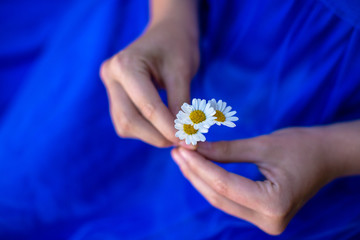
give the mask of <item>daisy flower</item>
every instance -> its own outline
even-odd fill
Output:
[[[230,127],[235,127],[236,125],[232,122],[238,120],[238,117],[234,117],[234,116],[236,113],[236,111],[230,111],[232,108],[229,106],[227,106],[227,103],[220,100],[217,103],[215,99],[211,99],[209,102],[212,108],[214,108],[216,112],[214,116],[216,117],[215,122],[218,126],[223,125]]]
[[[214,120],[216,119],[215,114],[215,110],[211,107],[210,103],[207,103],[206,100],[197,99],[193,99],[192,101],[192,105],[185,103],[182,105],[181,109],[177,115],[177,118],[181,120],[185,123],[191,125],[197,130],[203,128],[207,128],[207,129],[214,124]]]
[[[209,129],[205,128],[195,129],[191,124],[187,124],[183,121],[179,119],[177,119],[173,122],[175,122],[175,128],[178,130],[175,135],[177,137],[181,140],[183,140],[185,139],[186,144],[190,144],[190,143],[195,146],[196,145],[198,141],[200,141],[204,142],[206,139],[204,135],[201,133],[207,133]]]

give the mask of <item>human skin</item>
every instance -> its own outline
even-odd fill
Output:
[[[252,223],[270,235],[277,235],[283,232],[291,219],[302,206],[322,187],[331,181],[339,177],[360,174],[360,121],[355,121],[324,126],[297,128],[291,128],[275,131],[274,133],[253,138],[225,142],[203,143],[199,144],[197,151],[191,151],[180,147],[172,150],[172,157],[179,166],[183,174],[200,193],[215,207],[229,214]],[[263,181],[254,181],[229,172],[209,160],[228,163],[250,162],[255,164],[266,179]]]
[[[182,103],[189,101],[190,83],[198,68],[199,62],[198,34],[196,4],[195,0],[154,0],[151,4],[150,21],[144,33],[126,48],[104,62],[100,69],[100,76],[106,88],[110,104],[110,111],[113,124],[119,137],[139,139],[157,147],[167,147],[179,144],[179,140],[175,136],[174,119]],[[156,88],[165,88],[167,94],[168,108],[162,101]]]
[[[172,150],[172,155],[185,176],[212,205],[236,217],[247,220],[266,232],[275,235],[282,232],[296,212],[323,186],[337,177],[360,174],[360,121],[349,122],[320,127],[304,128],[291,128],[280,130],[268,135],[235,141],[199,144],[197,151],[189,151],[182,147]],[[174,117],[183,102],[189,102],[190,84],[191,79],[196,72],[199,64],[198,33],[195,0],[153,0],[151,6],[151,19],[147,28],[141,36],[126,48],[104,62],[101,68],[100,73],[109,97],[111,118],[119,137],[139,139],[157,147],[166,147],[174,145],[181,145],[191,149],[175,138]],[[254,162],[267,180],[255,182],[228,172],[216,165],[211,160],[222,162]],[[168,108],[161,100],[157,92],[157,86],[165,88],[168,96]]]

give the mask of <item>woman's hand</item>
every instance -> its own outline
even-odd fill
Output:
[[[175,19],[176,15],[186,10],[187,5],[193,4],[184,2],[177,12],[169,6],[164,9],[155,8],[156,15],[150,23],[146,32],[129,46],[104,62],[101,67],[100,74],[108,94],[110,105],[110,111],[113,123],[119,136],[126,138],[136,138],[158,147],[167,147],[178,143],[178,139],[175,137],[174,116],[179,109],[183,102],[189,102],[190,82],[197,70],[199,63],[199,55],[197,29],[197,25],[195,21],[192,26],[183,26],[189,19],[181,21],[181,17]],[[157,87],[166,88],[169,109],[163,103],[157,91]],[[174,12],[167,16],[167,12]],[[160,6],[164,8],[165,4]]]
[[[353,124],[338,124],[331,127],[297,128],[290,128],[278,131],[272,134],[244,140],[200,144],[197,151],[191,151],[181,148],[172,150],[172,155],[184,175],[203,196],[214,206],[229,214],[248,221],[254,224],[267,233],[274,235],[282,233],[293,216],[319,189],[330,181],[339,176],[360,173],[360,121]],[[256,164],[266,179],[265,181],[254,181],[229,172],[208,160],[209,159],[220,162],[251,162]]]

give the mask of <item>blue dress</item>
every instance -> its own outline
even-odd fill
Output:
[[[284,233],[277,237],[267,235],[251,224],[228,215],[210,206],[184,178],[170,156],[170,149],[158,149],[136,140],[121,139],[117,137],[110,121],[107,96],[98,74],[100,63],[123,48],[141,34],[148,20],[148,5],[146,0],[64,0],[60,1],[26,0],[0,1],[0,239],[266,239],[355,239],[360,236],[360,177],[341,178],[324,187],[295,216]],[[192,83],[191,97],[222,99],[232,105],[240,119],[234,129],[213,130],[207,137],[212,141],[245,138],[265,134],[284,127],[319,125],[360,118],[360,3],[355,0],[337,1],[285,0],[221,1],[209,0],[199,2],[201,65]],[[249,164],[234,164],[225,167],[251,179],[262,178],[255,165]]]

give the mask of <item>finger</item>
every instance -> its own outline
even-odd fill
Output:
[[[158,131],[146,120],[140,115],[138,111],[122,88],[121,85],[113,81],[107,89],[109,96],[110,102],[110,106],[112,114],[113,121],[117,131],[120,136],[125,137],[137,138],[149,144],[159,147],[168,147],[173,144],[169,141]]]
[[[190,182],[194,187],[210,204],[219,209],[231,215],[245,220],[256,224],[258,216],[256,212],[248,208],[238,204],[222,195],[217,192],[212,188],[205,182],[195,174],[193,172],[189,167],[189,165],[180,153],[178,149],[174,149],[171,153],[173,158],[180,168],[180,169],[183,174]]]
[[[165,85],[167,92],[167,97],[168,105],[170,110],[175,117],[177,113],[178,113],[183,103],[187,102],[188,104],[190,101],[190,87],[189,80],[184,78],[172,76],[168,76],[166,80]]]
[[[263,205],[262,200],[265,194],[263,190],[264,188],[261,186],[262,182],[255,182],[251,180],[241,176],[228,172],[224,169],[209,161],[196,152],[187,150],[183,148],[179,148],[179,152],[185,160],[188,167],[188,171],[199,177],[202,180],[219,194],[243,206],[247,207],[251,209],[256,210]]]
[[[128,63],[119,67],[119,64],[112,63],[112,71],[115,75],[116,79],[119,81],[129,97],[142,114],[165,138],[174,143],[178,143],[179,139],[175,137],[176,130],[173,125],[174,117],[162,101],[154,85],[151,80],[148,71],[143,69],[133,70],[134,66]]]
[[[261,160],[265,150],[266,150],[266,146],[260,138],[253,138],[249,139],[230,141],[208,142],[202,142],[198,143],[198,147],[197,151],[204,156],[209,159],[220,162],[249,162],[256,163]]]
[[[197,145],[187,144],[185,140],[183,140],[179,142],[178,146],[191,150],[195,150],[197,149]]]

